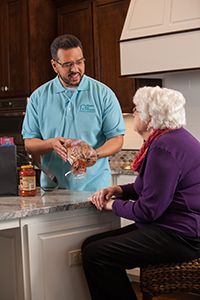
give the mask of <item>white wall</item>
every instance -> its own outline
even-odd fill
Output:
[[[186,120],[187,122],[186,127],[196,138],[200,140],[200,71],[194,71],[190,72],[183,72],[165,75],[163,79],[163,86],[169,88],[176,89],[183,93],[183,94],[186,99]],[[142,139],[138,134],[134,132],[132,124],[132,117],[131,113],[123,116],[124,118],[126,127],[126,131],[124,139],[124,144],[123,149],[139,149],[142,144]]]
[[[133,118],[132,114],[125,114],[124,117],[125,124],[126,128],[126,132],[124,138],[124,142],[123,149],[138,149],[141,147],[142,143],[142,139],[139,134],[134,131],[133,128]]]
[[[194,136],[200,140],[200,71],[194,71],[192,72],[185,72],[177,74],[171,74],[164,77],[163,82],[163,86],[170,88],[179,90],[183,94],[186,99],[186,119],[187,123],[186,127]]]

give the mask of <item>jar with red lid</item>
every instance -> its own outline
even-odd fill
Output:
[[[35,196],[36,194],[36,173],[32,165],[23,165],[20,170],[19,173],[20,184],[19,188],[19,192],[20,196],[25,196],[23,197],[31,196]]]

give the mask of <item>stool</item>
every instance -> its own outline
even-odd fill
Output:
[[[200,294],[200,258],[186,262],[178,263],[173,263],[154,265],[149,265],[145,267],[140,267],[140,286],[143,297],[143,300],[150,300],[154,297],[162,294],[185,293],[194,292],[192,293]]]

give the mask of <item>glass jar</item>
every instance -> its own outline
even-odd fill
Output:
[[[23,165],[20,170],[19,175],[20,182],[19,191],[20,196],[25,196],[23,197],[31,196],[35,196],[36,194],[36,173],[32,165]]]

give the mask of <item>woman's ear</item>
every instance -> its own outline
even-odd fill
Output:
[[[152,130],[153,129],[151,121],[153,119],[150,117],[147,123],[147,130],[148,132]]]

